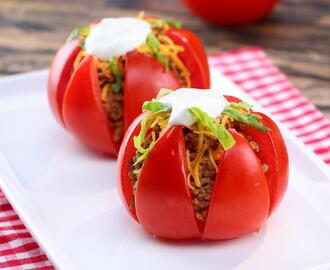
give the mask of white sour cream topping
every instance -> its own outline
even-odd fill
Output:
[[[188,127],[195,123],[195,119],[188,110],[192,107],[197,107],[209,115],[214,118],[218,116],[222,113],[228,102],[223,96],[219,90],[211,89],[204,90],[200,89],[188,88],[181,88],[157,100],[166,106],[172,109],[172,111],[169,120],[169,126],[178,125],[182,125]]]
[[[89,53],[101,59],[106,60],[114,56],[123,55],[133,50],[142,44],[146,42],[148,36],[151,31],[150,24],[140,19],[121,17],[123,18],[104,18],[99,23],[92,27],[90,32],[85,41],[85,50]]]

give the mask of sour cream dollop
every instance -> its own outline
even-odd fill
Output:
[[[167,107],[171,108],[172,110],[169,120],[169,126],[178,125],[182,125],[188,127],[194,124],[196,120],[189,111],[189,108],[193,107],[197,107],[209,115],[214,118],[218,116],[222,113],[228,102],[221,94],[219,90],[213,89],[209,89],[205,90],[192,88],[181,88],[157,100]]]
[[[106,60],[114,56],[123,55],[133,50],[147,41],[147,37],[151,32],[151,27],[148,23],[140,19],[121,17],[123,18],[104,18],[99,23],[92,27],[90,32],[85,41],[85,50],[89,53],[101,59]]]

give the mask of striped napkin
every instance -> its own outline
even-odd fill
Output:
[[[237,84],[288,128],[327,163],[330,164],[330,121],[325,118],[287,79],[270,61],[261,48],[248,48],[229,52],[216,54],[209,57],[209,62],[211,66],[217,69]],[[48,270],[54,268],[43,252],[22,223],[0,190],[0,269],[29,269]]]

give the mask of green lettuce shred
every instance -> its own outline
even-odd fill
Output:
[[[141,122],[141,128],[140,132],[138,136],[134,136],[133,139],[135,148],[136,148],[139,153],[143,153],[147,150],[142,146],[144,141],[144,140],[147,130],[147,129],[146,125],[147,121],[146,117],[144,117]]]
[[[246,110],[250,110],[252,107],[251,105],[246,102],[241,102],[237,103],[233,102],[229,102],[231,103],[228,103],[228,106],[236,109],[240,109],[241,108]]]
[[[222,113],[222,114],[227,115],[232,118],[238,121],[246,124],[254,128],[263,132],[265,132],[269,131],[269,128],[268,128],[259,121],[260,119],[261,121],[262,117],[255,114],[247,113],[245,114],[240,112],[233,108],[228,106],[229,107],[226,107]]]
[[[228,130],[222,125],[215,122],[213,118],[208,115],[207,113],[196,107],[191,107],[193,108],[189,108],[190,113],[193,115],[202,126],[212,132],[216,137],[225,150],[229,149],[235,144],[235,140]]]
[[[163,112],[169,112],[170,110],[171,109],[167,107],[162,103],[155,100],[151,100],[153,101],[148,101],[144,102],[142,107],[143,111],[148,111],[156,113]]]
[[[143,145],[146,135],[147,131],[147,125],[146,127],[147,121],[147,117],[144,117],[141,122],[141,129],[139,134],[137,135],[139,136],[134,136],[133,139],[134,146],[141,155],[139,157],[136,162],[136,164],[142,161],[147,157],[154,145],[156,141],[152,141],[147,148],[144,148]]]
[[[143,145],[148,130],[147,125],[148,115],[147,115],[142,119],[141,124],[141,128],[140,132],[138,136],[134,136],[133,139],[134,145],[138,152],[141,154],[137,160],[136,163],[138,163],[144,160],[148,155],[156,142],[156,140],[152,141],[147,148],[144,148]],[[155,100],[151,100],[153,101],[148,101],[144,102],[143,107],[143,111],[147,111],[150,113],[154,114],[162,112],[168,112],[171,110],[170,109],[160,102],[159,102]]]
[[[164,55],[160,54],[159,49],[160,43],[156,36],[152,33],[150,33],[147,38],[147,43],[149,47],[150,47],[152,51],[155,55],[158,61],[163,64],[166,71],[170,70],[169,69],[169,62],[167,58]]]
[[[175,28],[178,29],[182,28],[182,22],[176,21],[173,21],[169,22],[170,25]]]
[[[121,70],[117,67],[115,58],[113,57],[109,59],[109,61],[112,71],[115,76],[115,82],[111,84],[111,88],[114,93],[117,94],[121,91],[122,85],[122,74]]]
[[[182,22],[176,21],[172,21],[164,19],[160,19],[158,20],[148,21],[149,24],[153,25],[157,24],[156,25],[162,26],[168,24],[174,28],[179,29],[182,27]]]
[[[82,35],[87,36],[89,34],[90,30],[90,28],[88,27],[78,27],[73,30],[72,31],[67,38],[66,42],[68,42],[77,38]]]

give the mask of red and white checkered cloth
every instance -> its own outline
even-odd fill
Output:
[[[317,154],[321,156],[326,163],[330,164],[330,121],[323,116],[286,78],[270,61],[262,50],[258,48],[249,48],[245,49],[224,53],[219,53],[209,57],[210,66],[217,68],[223,73],[231,79],[276,117]],[[33,239],[7,201],[0,191],[0,269],[29,269],[48,270],[54,268],[38,245]]]

